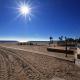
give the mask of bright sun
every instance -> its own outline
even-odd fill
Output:
[[[28,6],[24,5],[20,7],[20,13],[25,16],[29,14],[30,14],[30,8]]]
[[[14,9],[17,9],[18,14],[17,18],[21,17],[19,16],[25,17],[25,20],[27,20],[31,21],[31,18],[33,14],[32,15],[33,8],[29,2],[28,2],[22,1],[24,2],[18,2],[17,4],[17,8]]]
[[[22,1],[17,1],[16,4],[17,4],[15,8],[14,6],[13,9],[15,9],[17,14],[18,14],[15,19],[17,19],[21,17],[25,19],[25,21],[31,21],[31,18],[34,17],[34,12],[37,12],[35,11],[36,7],[32,4],[34,3],[29,0],[24,0]]]

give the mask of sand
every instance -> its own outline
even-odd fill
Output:
[[[52,56],[43,55],[43,54],[39,54],[31,52],[19,50],[15,49],[17,50],[6,48],[0,47],[0,65],[1,63],[0,68],[0,80],[80,80],[80,68],[78,67],[73,63],[72,62],[61,59],[55,58]],[[29,50],[31,49],[35,50],[36,48],[37,47],[37,50],[40,51],[45,52],[43,53],[46,54],[46,48],[44,45],[42,48],[38,46],[34,46],[30,47],[32,46],[27,46],[28,51]],[[23,47],[24,46],[20,46],[18,47]],[[15,46],[17,47],[19,46]],[[25,46],[24,48],[26,48]]]

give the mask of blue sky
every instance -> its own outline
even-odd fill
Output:
[[[6,39],[5,40],[9,39],[12,40],[20,40],[24,41],[29,40],[48,40],[49,38],[49,36],[53,36],[54,39],[57,39],[59,36],[64,35],[62,36],[75,37],[79,37],[80,35],[80,0],[33,0],[35,1],[31,0],[27,0],[30,1],[32,3],[32,7],[35,7],[32,12],[32,14],[35,16],[31,16],[31,21],[25,20],[23,16],[21,16],[18,18],[16,18],[19,14],[17,10],[15,9],[13,9],[13,7],[17,8],[18,6],[16,3],[16,1],[17,1],[17,3],[20,1],[24,2],[22,1],[24,0],[5,0],[0,0],[0,39],[2,40]]]

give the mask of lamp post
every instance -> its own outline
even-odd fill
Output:
[[[64,57],[67,57],[67,37],[65,37],[65,50],[66,56]]]

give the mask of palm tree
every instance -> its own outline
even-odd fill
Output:
[[[50,47],[50,44],[54,43],[53,42],[53,37],[50,36],[49,38],[50,40],[49,45]]]
[[[63,36],[59,37],[59,40],[62,41],[63,41]]]

